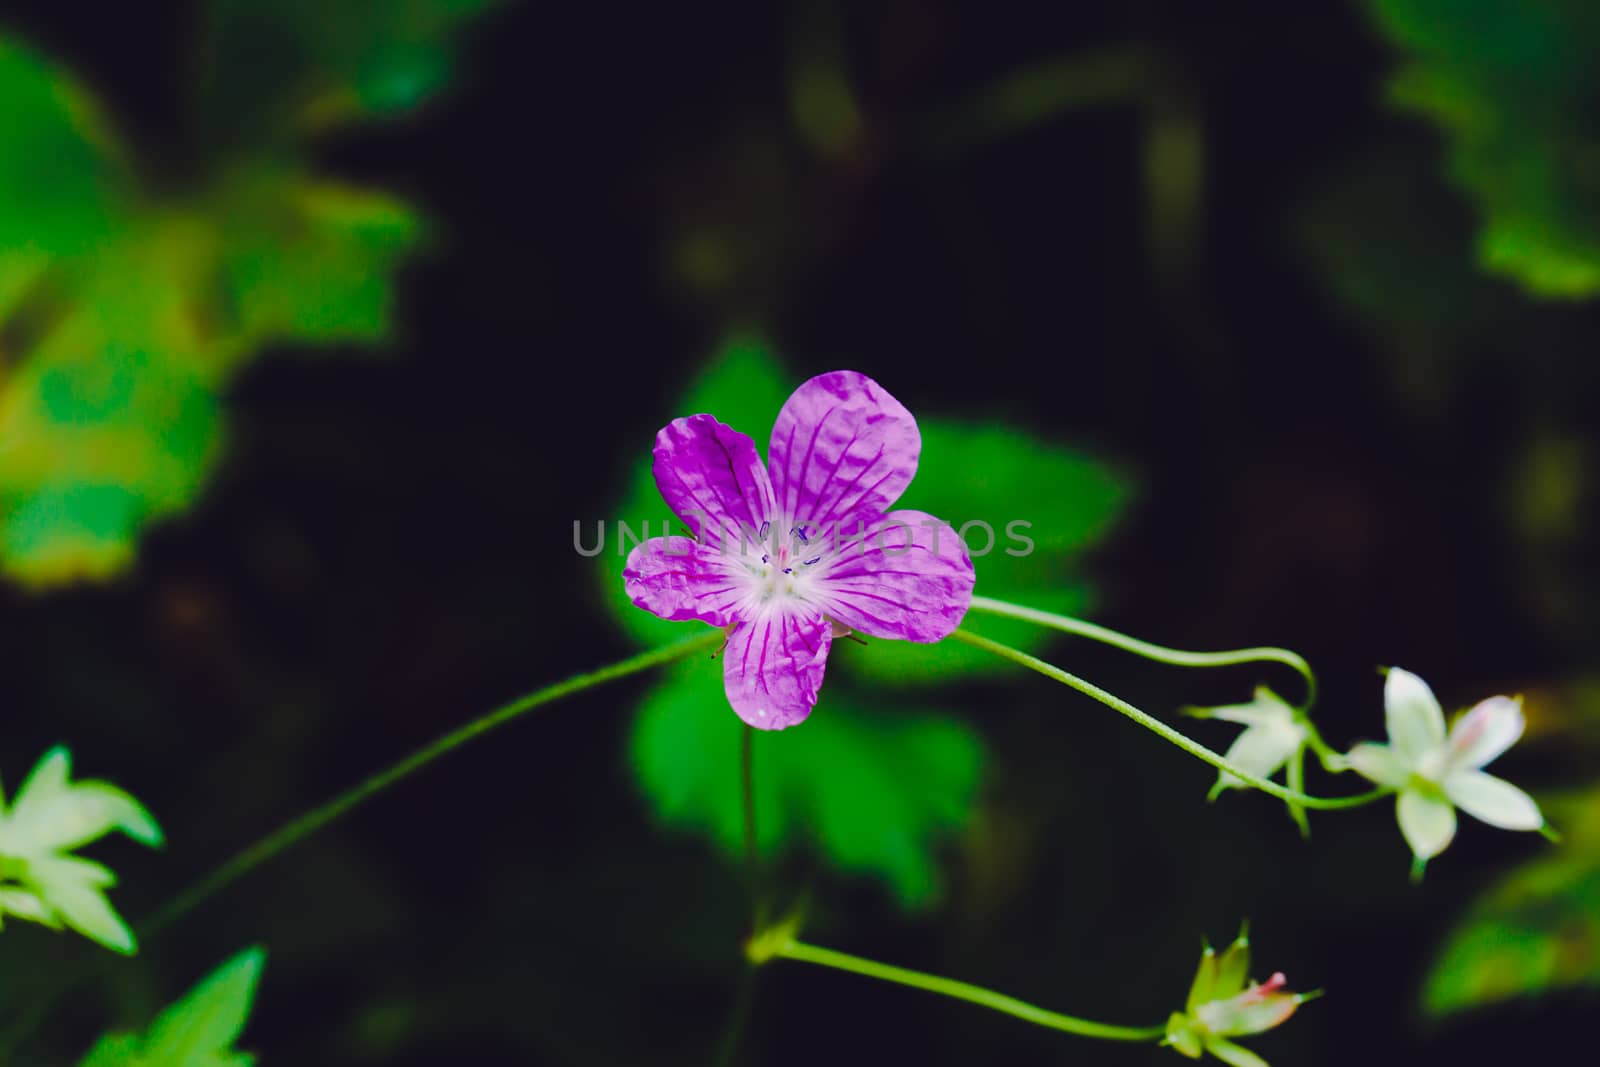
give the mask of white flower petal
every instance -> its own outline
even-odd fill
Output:
[[[1446,730],[1442,708],[1429,687],[1416,675],[1394,666],[1388,672],[1384,694],[1387,730],[1392,745],[1413,764],[1424,755],[1444,743]]]
[[[153,818],[132,796],[107,783],[93,780],[70,783],[70,757],[66,749],[57,747],[42,757],[19,793],[9,815],[0,820],[0,844],[8,854],[30,857],[68,851],[89,843],[115,829],[148,846],[160,847],[163,834]]]
[[[15,820],[14,829],[24,838],[29,854],[70,851],[99,838],[114,829],[120,830],[141,843],[154,847],[162,843],[161,830],[147,810],[126,792],[102,782],[88,780],[54,791],[48,799],[30,804],[24,820]]]
[[[1250,727],[1238,736],[1225,753],[1225,758],[1245,771],[1262,778],[1266,778],[1277,772],[1301,745],[1305,735],[1303,729],[1291,721],[1276,722]],[[1244,786],[1243,782],[1229,772],[1219,772],[1218,786],[1222,788]]]
[[[1247,703],[1210,707],[1199,707],[1187,709],[1187,713],[1193,717],[1223,720],[1247,726],[1261,726],[1279,723],[1294,724],[1294,712],[1291,706],[1266,687],[1257,687],[1253,700]]]
[[[1519,739],[1524,730],[1525,722],[1519,701],[1505,696],[1495,696],[1482,701],[1455,722],[1449,732],[1450,761],[1453,768],[1481,768],[1500,755]]]
[[[1508,830],[1537,830],[1543,826],[1544,820],[1535,801],[1519,788],[1503,779],[1475,770],[1462,770],[1451,774],[1444,782],[1445,791],[1454,804],[1485,823]]]
[[[1391,788],[1401,788],[1409,781],[1412,770],[1404,758],[1390,746],[1374,743],[1362,743],[1353,747],[1346,757],[1347,764],[1356,771],[1379,785]]]
[[[36,885],[43,900],[66,924],[85,936],[117,952],[131,954],[136,950],[133,934],[105,898],[102,888],[115,883],[111,872],[97,864],[68,857],[51,857],[31,860],[29,866],[29,879]]]
[[[1456,829],[1455,810],[1449,802],[1414,790],[1406,790],[1401,793],[1397,802],[1397,816],[1403,834],[1417,859],[1426,860],[1442,852],[1452,840]]]
[[[12,823],[33,823],[39,809],[52,803],[66,790],[70,769],[70,756],[66,749],[58,746],[47,752],[34,767],[15,797],[10,816]]]
[[[9,914],[59,930],[60,924],[49,907],[33,892],[14,886],[0,887],[0,914]]]

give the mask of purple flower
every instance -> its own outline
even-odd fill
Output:
[[[803,721],[815,704],[833,638],[854,631],[881,637],[935,643],[955,630],[969,607],[975,578],[972,564],[960,537],[944,522],[917,510],[888,510],[914,478],[922,439],[911,413],[870,378],[851,370],[815,376],[797,389],[776,417],[765,466],[752,439],[705,414],[676,419],[657,435],[652,471],[670,509],[699,536],[654,538],[634,548],[623,573],[633,603],[667,620],[697,619],[730,630],[724,653],[725,688],[730,702],[743,721],[762,729],[781,729]]]

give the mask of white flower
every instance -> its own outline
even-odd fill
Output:
[[[143,806],[123,791],[101,781],[69,782],[70,756],[64,748],[54,748],[39,761],[8,809],[0,791],[0,916],[8,914],[57,929],[65,925],[117,952],[133,953],[134,936],[105,898],[104,891],[115,884],[114,873],[100,865],[68,854],[116,829],[150,847],[162,845],[161,830]]]
[[[1301,751],[1309,739],[1309,730],[1305,722],[1287,702],[1264,686],[1256,689],[1254,699],[1249,703],[1215,707],[1187,709],[1187,713],[1196,717],[1218,719],[1247,726],[1225,752],[1225,758],[1234,765],[1261,778],[1270,778]],[[1221,771],[1211,793],[1213,799],[1229,788],[1245,788],[1247,783],[1227,771]]]
[[[1355,746],[1348,755],[1348,765],[1378,784],[1398,790],[1397,813],[1400,827],[1419,865],[1443,851],[1455,836],[1457,807],[1492,826],[1525,831],[1541,829],[1545,823],[1536,803],[1519,788],[1480,769],[1509,748],[1524,732],[1524,720],[1519,700],[1500,695],[1486,699],[1458,718],[1447,730],[1441,706],[1429,687],[1419,677],[1397,667],[1388,672],[1385,690],[1385,710],[1389,744],[1366,743]]]
[[[1170,1015],[1163,1044],[1194,1060],[1208,1053],[1234,1067],[1268,1067],[1267,1061],[1229,1039],[1263,1032],[1284,1023],[1301,1004],[1321,994],[1287,992],[1287,981],[1281,972],[1273,974],[1264,984],[1248,980],[1250,952],[1247,934],[1243,933],[1220,955],[1207,945],[1193,981],[1184,1011]]]

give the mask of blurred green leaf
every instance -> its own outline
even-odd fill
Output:
[[[1506,289],[1485,276],[1473,266],[1469,227],[1464,229],[1461,207],[1445,198],[1424,154],[1418,150],[1370,150],[1349,165],[1329,173],[1305,202],[1296,226],[1298,240],[1317,266],[1324,283],[1344,305],[1368,323],[1407,339],[1456,339],[1480,336],[1511,303]]]
[[[939,886],[934,851],[940,838],[967,823],[985,759],[981,740],[955,716],[932,711],[882,707],[881,699],[860,700],[847,685],[828,682],[813,714],[799,728],[753,734],[758,835],[762,849],[769,852],[797,840],[807,842],[839,870],[884,878],[901,904],[913,906],[929,902]],[[705,833],[732,859],[740,855],[743,840],[740,735],[747,728],[732,712],[724,695],[720,660],[681,663],[644,699],[632,734],[631,757],[636,773],[658,816],[666,824]]]
[[[210,239],[187,225],[165,221],[150,225],[129,224],[125,234],[93,256],[56,269],[51,325],[10,378],[0,381],[0,568],[32,586],[108,576],[130,563],[138,532],[146,523],[185,506],[198,491],[219,449],[221,430],[215,390],[233,357],[234,341],[205,324],[200,299],[210,254]]]
[[[1379,29],[1409,55],[1392,84],[1392,97],[1399,105],[1429,117],[1449,135],[1449,174],[1473,199],[1484,218],[1478,244],[1479,262],[1488,270],[1516,278],[1529,291],[1545,297],[1580,298],[1600,292],[1600,135],[1593,106],[1600,80],[1593,56],[1600,43],[1600,7],[1586,0],[1485,0],[1465,6],[1454,0],[1369,0]]]
[[[241,191],[228,218],[224,267],[242,331],[250,337],[293,337],[309,341],[378,341],[389,331],[393,275],[404,255],[414,247],[421,233],[420,221],[404,202],[375,192],[291,174],[255,176],[249,189]]]
[[[1449,936],[1433,965],[1423,990],[1423,1005],[1430,1014],[1444,1015],[1558,988],[1600,985],[1600,790],[1544,804],[1565,835],[1562,846],[1510,873],[1483,894]]]
[[[901,504],[943,518],[959,530],[966,524],[965,540],[974,556],[977,594],[1016,601],[1044,610],[1080,615],[1091,605],[1091,589],[1075,567],[1079,553],[1106,535],[1128,496],[1125,484],[1112,469],[1079,453],[1003,427],[919,418],[924,445],[917,475]],[[1007,663],[970,646],[949,641],[931,645],[869,639],[871,646],[848,658],[848,670],[882,681],[935,684],[961,673],[1006,671]],[[1042,648],[1051,632],[1026,622],[971,615],[963,625],[1030,652]]]
[[[296,146],[238,117],[200,153],[211,161],[184,195],[141,191],[86,95],[67,74],[13,43],[0,42],[0,227],[0,570],[33,587],[114,576],[133,561],[139,533],[150,523],[187,507],[201,491],[226,438],[219,396],[235,372],[271,341],[377,343],[391,329],[394,274],[422,237],[422,222],[406,203],[386,194],[317,177],[296,158]],[[218,0],[213,28],[233,86],[249,85],[262,102],[296,109],[314,92],[350,95],[367,112],[414,104],[445,75],[443,31],[490,1],[458,0],[265,5]]]
[[[254,947],[231,959],[158,1016],[143,1038],[122,1034],[105,1036],[80,1063],[80,1067],[248,1067],[255,1062],[255,1056],[232,1049],[248,1019],[265,957],[263,950]]]
[[[104,236],[125,192],[126,179],[110,141],[86,93],[66,79],[45,60],[14,41],[0,38],[0,128],[6,137],[0,149],[0,312],[5,312],[6,262],[37,253],[63,254],[84,251]]]
[[[210,70],[201,94],[213,136],[226,141],[236,130],[260,142],[279,139],[357,119],[398,114],[415,108],[443,86],[453,73],[453,37],[463,23],[495,5],[499,0],[345,0],[332,4],[316,0],[212,0],[210,7]]]

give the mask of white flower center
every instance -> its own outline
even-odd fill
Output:
[[[825,551],[821,543],[809,539],[804,527],[794,527],[787,538],[777,537],[775,523],[763,523],[760,540],[754,544],[745,543],[740,561],[750,580],[745,606],[754,612],[777,610],[808,601],[808,588],[811,584],[813,568],[822,561]]]

